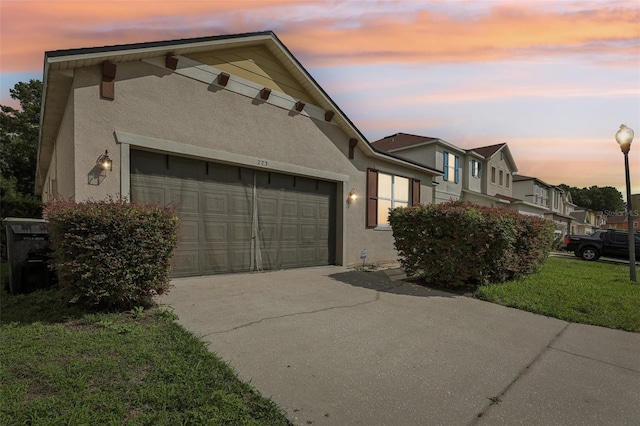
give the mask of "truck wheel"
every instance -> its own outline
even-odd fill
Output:
[[[587,247],[582,250],[580,254],[580,257],[585,260],[590,261],[598,259],[600,256],[597,250],[591,247]]]

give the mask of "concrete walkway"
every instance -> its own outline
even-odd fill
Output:
[[[432,290],[405,282],[388,272],[357,272],[338,267],[320,267],[272,272],[175,279],[171,291],[159,302],[173,306],[181,324],[210,344],[209,348],[231,364],[240,376],[284,408],[295,425],[335,425],[615,425],[640,425],[640,334],[569,323],[481,301]]]

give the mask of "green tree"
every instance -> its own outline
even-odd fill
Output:
[[[37,150],[42,92],[42,83],[38,80],[31,80],[27,83],[19,82],[10,91],[11,98],[19,101],[20,109],[0,104],[0,174],[3,179],[3,187],[6,191],[12,185],[17,193],[23,195],[33,195],[35,182]]]
[[[622,194],[615,188],[610,186],[602,187],[594,186],[581,188],[573,187],[563,184],[559,185],[562,189],[571,193],[572,199],[577,206],[597,211],[603,211],[607,212],[622,211],[625,206]]]

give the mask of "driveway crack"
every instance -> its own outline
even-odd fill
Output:
[[[377,291],[374,299],[349,305],[342,305],[329,307],[310,311],[306,311],[287,314],[263,318],[225,330],[216,331],[202,335],[201,337],[206,337],[211,335],[228,333],[233,331],[261,323],[268,320],[278,319],[302,315],[311,314],[333,310],[337,309],[350,308],[356,307],[372,303],[378,301],[380,297],[380,293]]]
[[[527,373],[534,364],[536,364],[543,354],[550,350],[556,350],[552,346],[560,337],[570,325],[572,323],[566,323],[564,326],[551,340],[528,364],[517,373],[515,377],[499,394],[492,398],[490,403],[486,404],[473,420],[468,423],[470,425],[476,425],[492,406],[498,404],[493,399],[499,401],[513,386],[517,381]]]

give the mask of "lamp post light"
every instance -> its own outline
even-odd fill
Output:
[[[615,137],[624,155],[626,184],[627,209],[628,229],[628,245],[630,269],[630,280],[635,283],[636,281],[635,244],[635,233],[633,227],[633,222],[630,177],[628,155],[634,135],[634,131],[623,124],[617,132]]]

